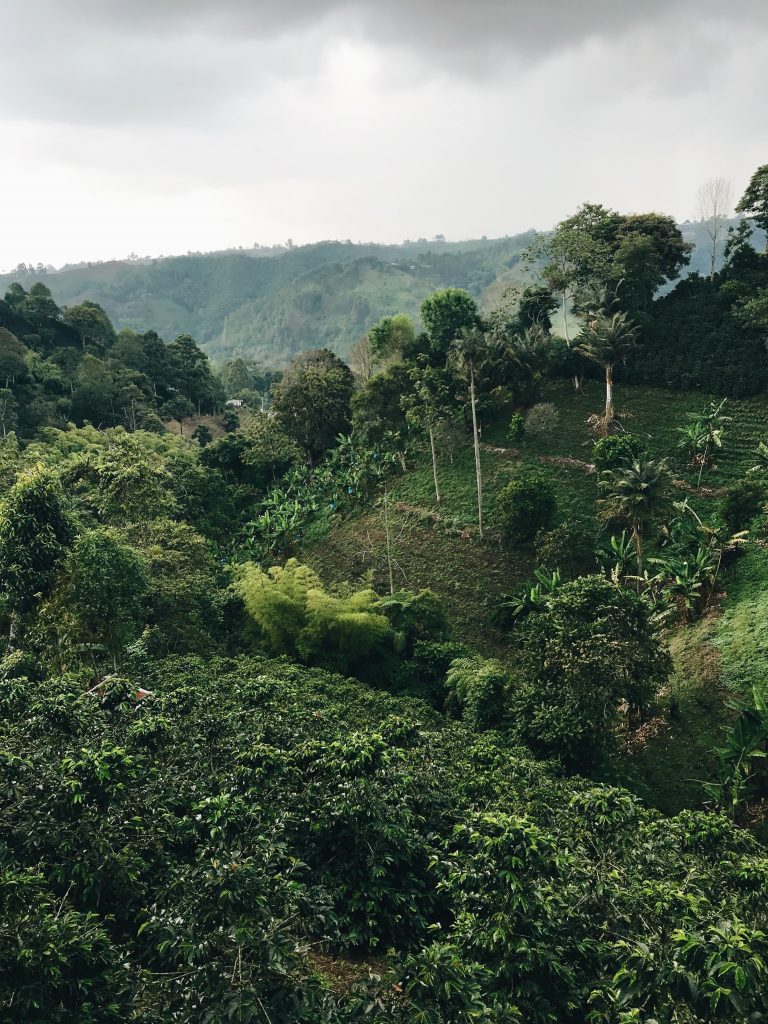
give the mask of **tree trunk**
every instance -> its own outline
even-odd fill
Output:
[[[385,485],[383,496],[383,505],[385,533],[386,552],[388,572],[389,590],[391,596],[394,592],[393,569],[391,551],[391,540],[388,513],[388,493]]]
[[[642,577],[643,559],[643,551],[641,529],[636,523],[632,528],[633,541],[636,553],[637,561],[638,577]],[[638,579],[637,588],[639,594],[640,591],[640,579]]]
[[[614,416],[613,391],[613,379],[612,375],[613,369],[612,365],[606,364],[605,370],[606,388],[605,414],[604,419],[606,435],[608,432]]]
[[[567,300],[566,291],[563,289],[562,296],[562,302],[563,320],[566,344],[569,349],[570,347],[570,341],[568,329],[567,310]]]
[[[475,388],[474,369],[473,364],[470,360],[470,395],[472,418],[474,451],[476,474],[476,481],[478,505],[478,518],[479,534],[482,539],[483,533],[482,485],[479,439],[476,412]]]
[[[437,503],[440,504],[441,500],[438,481],[436,453],[433,428],[430,423],[429,430],[429,436],[431,449],[432,461],[433,475],[436,498]]]

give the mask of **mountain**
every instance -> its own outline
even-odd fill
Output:
[[[300,349],[326,346],[346,357],[355,341],[383,316],[402,312],[417,318],[420,301],[434,289],[451,286],[465,288],[486,306],[493,305],[506,285],[530,279],[531,270],[520,258],[536,233],[531,231],[514,236],[448,243],[440,239],[395,245],[359,244],[331,241],[290,248],[239,250],[164,258],[84,264],[41,275],[33,270],[0,276],[0,293],[15,279],[28,288],[35,280],[44,280],[59,305],[71,305],[89,299],[102,305],[117,328],[156,329],[167,341],[182,333],[190,333],[217,361],[236,356],[255,358],[267,366],[282,366]],[[684,237],[696,246],[686,274],[709,272],[709,241],[701,224],[687,223],[680,226]]]
[[[465,288],[479,298],[492,284],[526,277],[526,269],[518,264],[522,253],[534,236],[534,231],[508,238],[450,243],[439,241],[390,246],[330,241],[280,251],[254,250],[163,258],[147,261],[117,261],[84,265],[40,275],[34,270],[21,277],[18,272],[0,277],[0,291],[17,279],[26,287],[42,279],[60,305],[71,305],[88,298],[102,305],[117,328],[154,329],[167,339],[189,332],[217,360],[237,355],[255,357],[269,365],[282,365],[299,349],[326,345],[345,356],[359,336],[383,316],[400,312],[417,315],[420,301],[434,289],[450,286]]]

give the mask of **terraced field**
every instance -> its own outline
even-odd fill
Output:
[[[482,542],[477,534],[473,454],[468,445],[440,458],[441,505],[435,501],[430,460],[426,452],[414,457],[413,465],[392,483],[387,512],[395,586],[433,588],[445,601],[456,635],[478,650],[504,658],[508,639],[489,623],[501,594],[518,591],[531,579],[536,560],[530,547],[503,549],[495,529],[495,497],[522,461],[534,462],[549,478],[556,489],[560,521],[593,518],[597,477],[588,471],[594,437],[587,416],[600,409],[603,397],[601,383],[592,380],[578,397],[568,382],[555,382],[541,398],[556,405],[559,415],[558,429],[547,439],[527,439],[513,451],[506,437],[507,417],[484,428],[482,458],[487,532]],[[662,699],[662,714],[630,740],[623,778],[664,810],[674,811],[702,803],[702,782],[711,770],[711,753],[730,714],[723,701],[768,675],[768,592],[762,582],[768,578],[768,551],[760,547],[761,527],[745,553],[723,574],[721,603],[700,623],[675,629],[669,638],[676,670]],[[698,473],[678,448],[678,428],[685,424],[687,413],[704,409],[710,399],[700,394],[618,386],[615,399],[626,428],[645,437],[654,456],[666,458],[697,511],[710,518],[716,511],[718,490],[742,477],[755,462],[753,454],[759,440],[768,440],[768,399],[731,400],[725,410],[733,419],[715,465],[702,478],[704,493],[694,493]],[[310,532],[303,555],[329,583],[368,578],[383,590],[388,584],[384,514],[380,507],[337,524],[318,523]]]

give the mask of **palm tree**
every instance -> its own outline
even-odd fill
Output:
[[[613,371],[617,363],[624,362],[636,343],[638,327],[632,323],[626,313],[615,313],[609,316],[599,310],[587,323],[578,340],[578,347],[587,358],[603,366],[605,370],[606,392],[605,411],[601,425],[603,432],[608,433],[614,417],[613,392]]]
[[[623,519],[630,528],[638,565],[638,576],[642,576],[643,560],[643,537],[648,528],[671,508],[670,487],[670,475],[665,461],[634,461],[628,465],[602,472],[598,486],[600,497],[598,501],[599,515],[606,519]]]
[[[479,435],[476,410],[476,382],[477,372],[488,351],[488,339],[482,330],[477,327],[463,328],[459,336],[452,345],[452,351],[458,363],[468,379],[473,431],[474,456],[475,460],[479,535],[483,537],[483,518],[482,477],[480,457]]]

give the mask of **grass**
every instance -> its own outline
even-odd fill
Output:
[[[390,494],[390,534],[395,587],[431,588],[444,600],[456,636],[485,654],[503,657],[508,647],[505,636],[490,624],[492,613],[502,593],[519,592],[532,576],[536,558],[528,545],[505,551],[495,530],[495,498],[523,459],[535,461],[556,488],[559,521],[594,517],[597,479],[583,468],[540,461],[542,457],[570,457],[590,463],[593,434],[586,417],[601,407],[604,392],[598,381],[586,382],[585,395],[577,396],[566,381],[550,383],[541,399],[555,403],[560,417],[557,431],[549,437],[524,439],[517,457],[508,451],[482,450],[486,538],[478,537],[473,453],[470,445],[440,457],[439,472],[442,501],[436,504],[429,453],[417,454],[407,472],[392,482]],[[669,640],[675,668],[658,715],[631,738],[620,774],[650,802],[670,813],[703,803],[702,781],[712,770],[711,750],[721,742],[722,729],[732,714],[724,701],[768,676],[768,551],[752,544],[723,574],[724,600],[703,621],[673,630]],[[368,578],[381,590],[388,589],[385,532],[380,508],[342,521],[320,524],[311,532],[303,555],[329,583]],[[626,428],[645,437],[652,456],[667,458],[674,475],[695,486],[698,472],[678,449],[678,428],[686,423],[686,413],[705,409],[710,398],[699,393],[674,392],[618,385],[615,401]],[[715,467],[706,471],[701,484],[718,489],[742,477],[754,463],[752,454],[759,440],[768,439],[768,400],[730,400],[725,411],[733,417]],[[507,450],[507,416],[485,427],[482,443]],[[697,497],[692,501],[701,515],[712,517],[717,498]]]

